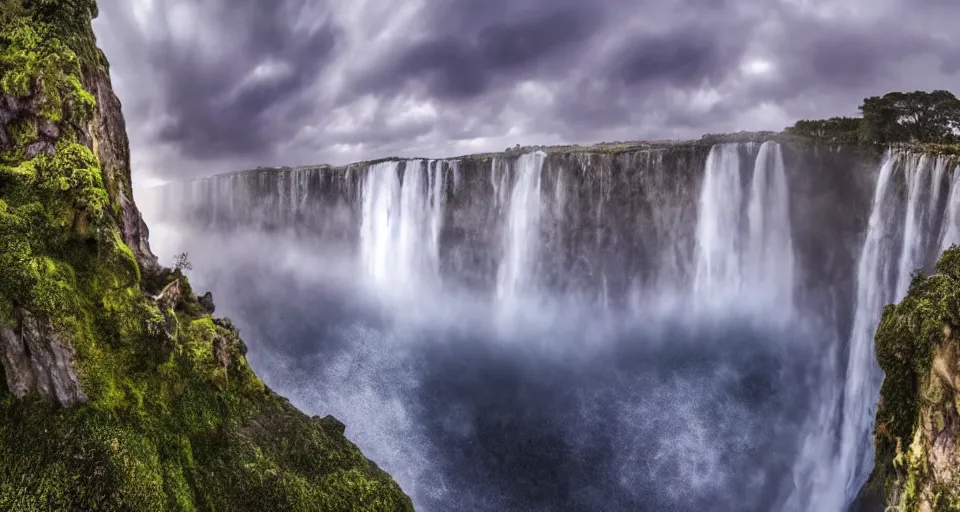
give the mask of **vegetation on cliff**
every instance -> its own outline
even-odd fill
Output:
[[[199,301],[182,272],[146,266],[124,241],[121,207],[107,188],[91,124],[99,106],[83,85],[82,67],[100,65],[89,21],[97,6],[92,0],[7,2],[0,2],[0,174],[0,364],[0,394],[0,510],[410,510],[413,506],[397,485],[343,436],[344,426],[332,418],[309,418],[265,387],[245,362],[245,346],[229,320],[213,319],[209,300]]]
[[[834,117],[829,119],[819,120],[800,120],[783,131],[787,134],[807,138],[822,144],[847,145],[855,145],[861,142],[860,126],[862,121],[860,118],[842,117]]]
[[[836,117],[824,120],[802,120],[785,129],[785,133],[803,137],[823,144],[862,144],[884,146],[899,144],[922,144],[927,146],[938,145],[937,152],[949,151],[960,144],[960,100],[952,93],[943,89],[930,92],[921,91],[907,92],[891,92],[881,96],[865,98],[859,109],[863,117]]]
[[[875,432],[875,470],[864,492],[882,497],[887,506],[899,511],[960,510],[960,451],[957,444],[960,439],[960,278],[960,247],[954,246],[942,255],[932,276],[915,273],[906,297],[900,303],[886,307],[876,334],[876,355],[885,375],[877,412]]]

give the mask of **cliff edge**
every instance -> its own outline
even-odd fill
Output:
[[[107,62],[97,48],[90,22],[97,9],[95,0],[0,0],[0,359],[0,510],[43,510],[412,510],[412,503],[396,484],[344,437],[344,426],[333,418],[309,418],[263,385],[245,361],[245,346],[229,320],[212,318],[212,301],[198,299],[182,272],[161,267],[149,249],[146,227],[132,198],[128,144],[120,105],[111,88]]]
[[[855,510],[936,511],[960,511],[960,390],[960,247],[953,246],[942,255],[932,276],[915,273],[907,295],[900,303],[886,307],[876,334],[876,355],[885,375],[877,412],[875,432],[875,470],[861,493]]]

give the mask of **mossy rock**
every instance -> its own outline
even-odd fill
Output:
[[[943,504],[960,496],[960,487],[937,489],[938,477],[931,473],[928,455],[934,439],[946,429],[956,427],[960,419],[957,413],[958,353],[958,327],[960,323],[960,248],[953,246],[942,254],[933,275],[926,276],[919,272],[915,273],[906,296],[900,303],[885,307],[876,335],[875,344],[878,361],[885,374],[877,412],[875,436],[875,467],[864,493],[871,494],[882,488],[885,504],[901,510],[919,510],[926,503],[938,510],[956,510]]]
[[[395,511],[413,510],[410,500],[390,477],[369,460],[344,435],[342,424],[312,419],[264,386],[245,360],[246,347],[229,321],[213,319],[181,272],[164,270],[143,276],[139,262],[122,238],[100,164],[89,146],[88,124],[97,106],[80,81],[81,69],[97,54],[89,21],[97,6],[91,0],[0,2],[0,87],[16,115],[3,125],[9,143],[0,149],[0,326],[11,326],[26,313],[69,343],[75,352],[75,368],[86,400],[62,409],[43,396],[17,398],[0,385],[0,510],[35,511],[50,510]],[[177,289],[176,297],[156,296],[162,289]],[[39,141],[44,143],[43,152],[29,149]]]

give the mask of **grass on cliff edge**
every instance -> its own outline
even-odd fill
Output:
[[[0,85],[6,103],[20,105],[3,129],[13,136],[0,153],[0,324],[13,328],[27,314],[40,320],[49,335],[62,338],[74,346],[79,377],[89,401],[62,409],[43,399],[16,399],[0,385],[0,510],[36,511],[63,510],[221,510],[226,511],[305,510],[412,510],[412,504],[396,484],[345,438],[337,422],[307,417],[264,386],[247,365],[244,345],[229,322],[214,321],[198,303],[185,277],[176,272],[143,277],[131,250],[122,242],[96,157],[82,141],[95,107],[92,97],[79,85],[80,61],[60,37],[63,27],[46,23],[76,2],[35,2],[36,8],[6,21],[0,32]],[[158,301],[147,297],[176,279],[180,293]]]

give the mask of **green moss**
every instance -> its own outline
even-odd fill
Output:
[[[213,320],[200,305],[186,277],[176,271],[144,279],[132,250],[122,241],[96,156],[80,141],[95,104],[79,84],[80,60],[73,54],[94,43],[89,28],[90,1],[24,1],[22,12],[0,30],[0,86],[6,94],[26,99],[35,107],[6,127],[16,146],[0,154],[0,322],[8,326],[19,314],[30,313],[75,348],[77,372],[88,402],[57,410],[41,399],[15,400],[9,393],[0,393],[0,510],[219,510],[226,511],[297,510],[412,510],[411,503],[398,486],[341,434],[304,415],[263,385],[245,359],[246,348],[235,330]],[[26,160],[26,146],[46,136],[37,127],[54,121],[59,128],[53,151]],[[177,280],[182,296],[173,304],[151,298],[156,287]]]
[[[875,448],[876,467],[871,480],[884,481],[887,497],[898,496],[901,510],[912,510],[919,505],[917,493],[921,480],[926,486],[925,447],[924,428],[934,433],[942,431],[947,423],[945,414],[956,414],[956,392],[945,387],[943,380],[955,381],[955,374],[943,375],[935,369],[935,353],[941,368],[952,367],[960,317],[960,248],[953,246],[944,253],[937,264],[935,274],[926,277],[919,272],[914,274],[907,296],[898,304],[886,307],[876,334],[876,355],[885,374],[876,419]]]
[[[96,46],[95,39],[90,21],[98,12],[96,0],[24,0],[23,3],[31,13],[35,21],[44,23],[52,27],[52,34],[64,42],[73,53],[77,55],[84,66],[93,66],[98,64],[99,51]]]
[[[28,17],[19,17],[6,24],[0,36],[5,44],[0,55],[0,65],[4,71],[0,78],[0,88],[4,94],[17,98],[38,97],[37,113],[48,121],[60,122],[76,113],[80,117],[88,117],[93,108],[93,97],[83,89],[80,80],[80,63],[75,53],[59,39],[56,25],[40,22]]]
[[[934,375],[928,379],[929,383],[927,384],[924,398],[930,405],[939,405],[941,401],[945,398],[945,391],[941,379]]]
[[[15,145],[24,147],[38,139],[39,133],[35,119],[20,119],[8,125],[8,129],[12,140]]]

